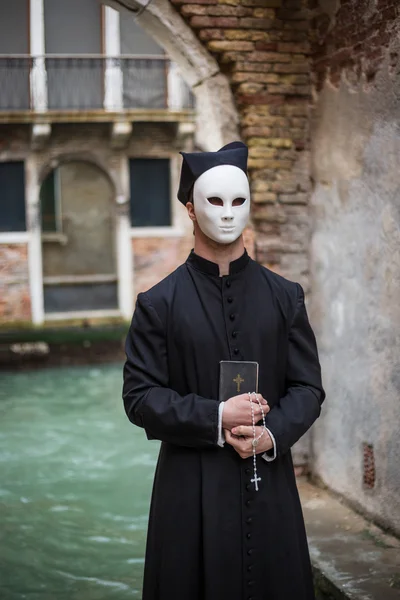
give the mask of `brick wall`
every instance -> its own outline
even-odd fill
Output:
[[[192,247],[192,236],[183,238],[179,237],[175,238],[143,238],[133,239],[132,242],[134,257],[134,279],[135,295],[139,293],[147,290],[169,274],[185,261]]]
[[[134,260],[134,279],[135,295],[148,289],[156,284],[174,270],[185,261],[193,246],[193,235],[186,235],[185,237],[167,238],[138,238],[132,240],[132,245]],[[246,248],[250,256],[254,257],[254,233],[251,227],[247,227],[244,233],[244,240]]]
[[[377,0],[373,3],[369,0],[344,0],[337,4],[337,10],[324,11],[320,6],[318,0],[310,0],[310,6],[313,16],[311,23],[312,38],[311,43],[313,58],[313,68],[317,90],[321,89],[326,78],[336,87],[339,83],[342,72],[346,72],[346,78],[351,82],[358,80],[363,72],[367,82],[373,81],[389,43],[396,38],[396,20],[400,15],[400,5],[398,0]],[[399,53],[393,52],[390,56],[390,64],[392,68],[396,65]]]
[[[259,262],[300,281],[308,288],[308,254],[309,224],[307,203],[310,189],[308,161],[309,142],[308,137],[308,120],[310,89],[309,72],[308,12],[301,0],[171,0],[205,46],[216,58],[222,71],[229,79],[239,114],[242,138],[250,147],[249,167],[252,189],[256,257]]]
[[[31,321],[30,291],[29,286],[28,261],[28,246],[25,244],[0,244],[0,323]]]

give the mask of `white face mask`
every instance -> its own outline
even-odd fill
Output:
[[[240,168],[230,165],[220,165],[205,171],[195,182],[193,189],[193,200],[196,218],[200,228],[205,235],[214,241],[221,244],[228,244],[234,242],[242,233],[248,221],[250,212],[250,192],[249,183],[246,175]]]

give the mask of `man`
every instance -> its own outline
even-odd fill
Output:
[[[143,600],[314,600],[314,592],[304,524],[293,469],[290,447],[306,432],[319,415],[324,395],[314,335],[309,324],[301,285],[286,280],[250,259],[244,247],[242,233],[249,217],[250,193],[247,175],[247,147],[236,141],[215,152],[184,154],[178,199],[186,205],[195,233],[194,249],[182,266],[147,292],[139,295],[126,343],[123,396],[128,419],[145,430],[148,438],[162,440],[152,496],[146,553]],[[259,363],[259,398],[243,392],[223,403],[218,402],[219,364],[221,360],[255,361]],[[262,435],[256,448],[256,477],[253,468],[253,439]],[[253,431],[251,408],[257,425]],[[265,415],[265,430],[261,424],[262,411]]]

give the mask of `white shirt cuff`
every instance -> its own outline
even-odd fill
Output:
[[[276,445],[276,441],[274,436],[271,431],[267,428],[266,429],[266,430],[270,436],[273,443],[273,455],[271,456],[265,452],[266,453],[262,454],[262,458],[266,461],[269,462],[273,461],[276,457],[277,453]]]
[[[224,406],[224,402],[220,402],[219,406],[218,419],[218,440],[217,442],[220,447],[224,447],[225,440],[224,435],[222,429],[222,421]]]

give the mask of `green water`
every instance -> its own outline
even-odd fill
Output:
[[[97,367],[73,367],[0,375],[0,600],[13,600],[27,598],[31,600],[121,600],[127,598],[140,598],[149,501],[159,443],[147,441],[144,432],[129,423],[123,410],[121,397],[122,364]]]

